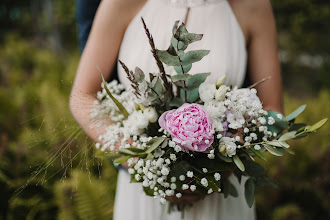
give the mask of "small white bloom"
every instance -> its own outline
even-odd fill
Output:
[[[202,178],[200,183],[205,187],[209,186],[208,185],[208,182],[206,178]]]
[[[263,117],[259,117],[258,120],[261,124],[266,124],[266,119]]]
[[[170,158],[172,161],[176,161],[176,159],[177,159],[175,154],[170,154]]]
[[[99,149],[101,145],[99,144],[101,143],[96,143],[95,146],[98,150]]]
[[[273,125],[275,123],[275,119],[272,117],[268,117],[268,123],[269,125]]]
[[[173,190],[175,190],[177,187],[175,183],[171,183],[170,188]]]
[[[176,177],[172,176],[174,177],[171,177],[171,182],[176,182]]]
[[[196,190],[196,186],[195,185],[191,185],[190,188],[190,189],[192,192]]]
[[[211,153],[207,155],[209,159],[214,159],[215,158],[215,154],[213,154]]]
[[[169,169],[165,167],[164,166],[161,170],[162,175],[167,176],[169,173]]]
[[[215,173],[214,176],[215,180],[218,181],[221,179],[221,175],[219,173]]]
[[[180,175],[179,177],[180,181],[184,181],[185,180],[185,176],[184,175]]]
[[[202,168],[202,170],[205,174],[206,173],[208,172],[207,168]]]
[[[276,115],[278,119],[282,119],[283,117],[283,115],[282,114],[278,114]]]
[[[260,145],[254,145],[254,149],[256,150],[260,150],[261,149]]]
[[[219,148],[220,150],[224,150],[226,151],[226,155],[230,157],[234,156],[236,154],[236,150],[237,146],[233,141],[232,139],[227,137],[223,137],[221,140],[220,145],[219,143]]]
[[[135,178],[138,182],[141,178],[140,174],[136,174],[135,177]]]
[[[186,177],[192,178],[193,176],[193,171],[188,171],[186,175],[188,176]]]
[[[174,149],[176,151],[174,152],[178,152],[177,153],[181,151],[181,147],[178,145],[176,145]]]
[[[240,136],[236,136],[235,139],[238,143],[240,140]]]
[[[171,147],[175,147],[176,145],[174,141],[169,141],[169,146]]]
[[[128,171],[129,174],[134,174],[135,172],[136,171],[132,168],[129,168]]]
[[[213,189],[211,187],[208,191],[208,195],[209,194],[213,193]]]
[[[185,190],[189,188],[189,185],[185,184],[182,185],[182,190]]]
[[[181,193],[177,193],[176,196],[177,198],[181,198],[182,196],[182,194]]]

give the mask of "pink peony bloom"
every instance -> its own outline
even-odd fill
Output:
[[[213,143],[214,139],[212,132],[214,126],[211,119],[202,106],[197,104],[188,104],[186,103],[177,109],[167,111],[160,116],[159,121],[159,125],[170,134],[175,142],[180,145],[183,150],[187,150],[203,152]]]

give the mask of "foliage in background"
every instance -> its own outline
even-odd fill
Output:
[[[91,157],[94,148],[90,140],[82,134],[68,111],[68,96],[79,57],[77,47],[74,14],[74,1],[32,0],[23,1],[15,0],[3,0],[0,4],[0,30],[2,34],[0,38],[0,176],[0,219],[79,219],[89,215],[91,209],[102,210],[100,215],[111,215],[115,188],[116,171],[108,162]],[[306,111],[297,119],[311,124],[320,118],[329,117],[330,86],[329,81],[330,75],[329,52],[330,48],[329,27],[330,13],[328,0],[297,0],[278,1],[272,0],[278,27],[285,89],[288,93],[285,100],[286,112],[290,112],[305,102],[308,105]],[[269,176],[279,184],[279,190],[272,190],[258,188],[256,198],[258,218],[278,220],[295,219],[330,219],[329,189],[330,181],[329,168],[330,164],[329,131],[330,127],[329,123],[315,135],[291,145],[296,154],[295,156],[286,154],[281,161],[271,156],[266,164]],[[80,195],[103,195],[104,200],[97,204]],[[36,178],[32,179],[38,166],[47,167]],[[29,180],[31,181],[20,194],[14,193]],[[86,209],[78,211],[81,204],[86,204]],[[52,163],[50,159],[55,155],[59,155]],[[52,11],[52,17],[45,12]],[[71,166],[71,158],[76,157]],[[110,205],[105,209],[105,202]]]

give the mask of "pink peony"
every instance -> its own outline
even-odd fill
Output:
[[[167,111],[160,116],[159,121],[159,125],[170,134],[175,142],[180,145],[183,150],[187,150],[203,152],[209,147],[210,147],[214,140],[214,137],[212,133],[214,126],[209,116],[201,105],[195,104],[188,104],[186,103],[177,109]]]

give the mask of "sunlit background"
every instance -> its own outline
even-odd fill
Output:
[[[68,104],[69,94],[80,54],[76,35],[75,2],[71,0],[2,0],[0,6],[0,219],[112,219],[112,214],[116,181],[116,172],[111,163],[94,150],[93,142],[85,137],[69,113]],[[329,117],[330,101],[330,62],[329,58],[330,44],[330,13],[328,0],[292,0],[280,1],[272,0],[278,29],[285,98],[285,109],[287,113],[306,103],[308,109],[297,119],[311,124],[322,118]],[[263,163],[271,179],[275,180],[279,189],[257,188],[256,197],[258,219],[286,220],[305,219],[330,219],[330,148],[329,123],[316,134],[291,144],[296,155],[285,154],[282,158],[268,157],[269,161]]]

